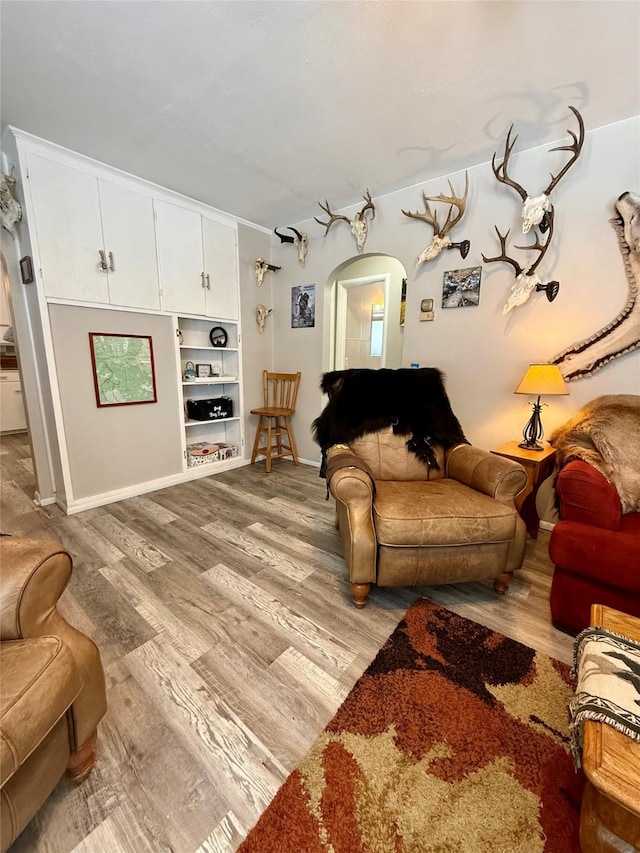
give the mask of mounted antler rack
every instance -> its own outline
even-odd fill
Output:
[[[522,267],[517,261],[506,254],[506,244],[510,231],[503,236],[496,226],[495,228],[500,244],[500,255],[493,257],[482,256],[484,263],[503,262],[508,263],[513,266],[516,278],[509,297],[503,308],[503,315],[507,314],[512,309],[525,303],[533,291],[545,290],[549,301],[553,301],[557,296],[559,289],[559,282],[552,282],[545,285],[536,271],[549,248],[554,230],[554,212],[552,206],[547,213],[548,234],[545,244],[541,243],[540,238],[536,231],[536,238],[533,244],[525,246],[514,246],[519,250],[539,252],[538,258],[526,267]]]
[[[497,161],[498,153],[494,153],[492,160],[492,169],[497,181],[513,188],[522,199],[522,226],[523,234],[534,228],[535,242],[528,246],[516,246],[515,248],[540,252],[538,258],[528,267],[524,268],[506,254],[506,243],[509,231],[503,236],[496,227],[501,249],[500,255],[490,258],[482,255],[484,263],[505,262],[513,266],[516,277],[511,294],[504,307],[503,314],[507,313],[514,307],[524,304],[529,298],[532,292],[545,292],[548,300],[552,302],[558,294],[560,285],[558,281],[543,283],[536,271],[542,260],[548,251],[553,233],[554,211],[549,195],[566,173],[577,160],[584,144],[585,132],[583,120],[577,109],[572,106],[568,107],[578,120],[578,133],[567,130],[572,139],[572,144],[553,147],[550,151],[571,151],[571,158],[556,175],[551,174],[551,180],[540,196],[530,197],[524,187],[512,179],[508,173],[509,160],[518,136],[511,138],[513,123],[508,130],[501,162]],[[542,243],[540,235],[548,233],[546,242]]]
[[[416,267],[425,262],[434,259],[440,254],[443,249],[459,249],[462,259],[466,258],[470,248],[470,240],[453,243],[447,235],[462,218],[465,212],[469,186],[468,172],[465,172],[465,190],[463,196],[457,197],[452,184],[449,180],[451,195],[447,196],[442,193],[436,196],[428,197],[422,192],[424,212],[413,212],[402,210],[403,214],[408,217],[421,220],[432,226],[434,235],[430,244],[418,257]],[[446,203],[450,205],[446,220],[443,224],[439,225],[436,211],[432,212],[429,201]],[[453,215],[454,207],[458,211]]]
[[[328,214],[329,220],[326,222],[315,217],[314,220],[325,227],[325,237],[330,228],[335,222],[344,221],[348,223],[355,238],[358,252],[362,252],[368,235],[368,224],[365,215],[368,210],[372,211],[372,220],[375,219],[375,206],[372,199],[368,188],[364,197],[365,204],[360,211],[356,213],[352,219],[345,216],[332,213],[329,206],[329,202],[325,199],[325,204],[318,202],[323,211]]]
[[[259,257],[255,262],[255,272],[258,286],[263,285],[264,276],[267,271],[279,271],[281,267],[269,263]]]
[[[305,262],[308,249],[308,236],[306,232],[300,231],[293,227],[287,225],[287,229],[293,231],[295,236],[281,234],[276,227],[273,232],[280,238],[282,244],[289,243],[294,244],[298,250],[298,257],[301,268],[305,266]]]

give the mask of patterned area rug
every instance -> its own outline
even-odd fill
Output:
[[[573,769],[569,749],[568,706],[572,696],[568,666],[422,599],[415,602],[299,766],[292,773],[239,849],[243,853],[539,853],[579,853],[578,829],[583,777]]]

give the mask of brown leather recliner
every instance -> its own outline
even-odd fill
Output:
[[[106,710],[105,680],[98,649],[90,639],[67,623],[57,610],[56,604],[71,577],[72,558],[57,542],[2,537],[0,544],[0,847],[4,853],[44,802],[65,772],[77,781],[84,780],[94,764],[96,751],[96,727]]]
[[[440,447],[435,448],[440,470],[431,469],[406,447],[407,436],[396,435],[389,428],[362,436],[349,444],[334,445],[327,452],[327,477],[329,489],[336,501],[337,525],[340,529],[354,604],[363,608],[373,583],[384,586],[454,583],[495,577],[494,587],[499,594],[506,592],[514,571],[522,566],[526,542],[526,526],[516,512],[514,500],[526,485],[527,475],[519,463],[462,443],[445,451]]]

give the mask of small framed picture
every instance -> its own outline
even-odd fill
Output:
[[[211,364],[196,364],[196,372],[197,378],[211,378],[212,374]]]
[[[27,255],[20,259],[20,267],[21,277],[23,284],[28,284],[34,282],[33,270],[31,257]]]

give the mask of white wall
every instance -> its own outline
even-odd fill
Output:
[[[534,294],[527,303],[503,317],[502,309],[514,280],[511,266],[483,263],[481,254],[492,256],[499,253],[494,227],[511,228],[510,246],[526,244],[532,237],[520,234],[520,200],[515,191],[497,182],[488,163],[469,168],[470,191],[465,217],[452,234],[454,240],[471,239],[471,250],[464,262],[456,251],[446,251],[437,259],[415,270],[415,258],[431,239],[430,227],[402,215],[401,210],[421,209],[421,188],[428,196],[448,191],[447,177],[459,193],[465,184],[463,172],[376,198],[376,219],[371,223],[366,252],[394,255],[409,271],[403,358],[404,367],[413,362],[443,369],[452,406],[471,442],[487,449],[519,436],[531,412],[528,398],[512,394],[530,362],[548,361],[559,351],[593,333],[612,320],[627,302],[627,282],[617,241],[609,220],[614,214],[613,203],[624,190],[640,191],[640,116],[588,132],[581,157],[553,192],[556,226],[552,247],[539,268],[543,281],[560,280],[560,295],[550,304],[543,294]],[[356,255],[354,239],[346,224],[338,223],[324,236],[322,227],[310,220],[295,225],[309,234],[309,251],[305,270],[301,270],[294,255],[272,240],[272,260],[282,266],[274,296],[275,369],[298,368],[303,374],[296,418],[296,434],[301,457],[319,459],[319,451],[311,438],[310,425],[326,403],[318,388],[321,373],[328,367],[329,292],[335,269]],[[640,393],[640,350],[609,364],[593,377],[571,382],[568,397],[549,398],[542,417],[547,435],[586,402],[604,393]],[[555,172],[566,162],[566,152],[549,153],[550,145],[511,155],[510,174],[533,195],[541,193],[550,172]],[[479,307],[443,310],[440,306],[444,270],[483,265]],[[290,286],[315,282],[318,288],[316,326],[311,329],[290,329],[289,312]],[[419,323],[420,300],[433,297],[436,315],[434,322]],[[511,255],[523,262],[530,254],[511,249]],[[339,211],[352,217],[359,206]],[[322,290],[326,307],[322,312]]]
[[[272,295],[276,273],[272,272],[266,273],[262,286],[258,287],[255,275],[255,262],[257,258],[269,258],[270,248],[270,234],[239,223],[238,232],[242,343],[244,402],[245,456],[250,458],[257,425],[257,417],[249,414],[250,409],[263,405],[263,385],[262,378],[263,370],[273,370],[273,322],[272,317],[267,318],[264,331],[260,334],[256,319],[256,305],[263,304],[270,308],[273,303]]]

